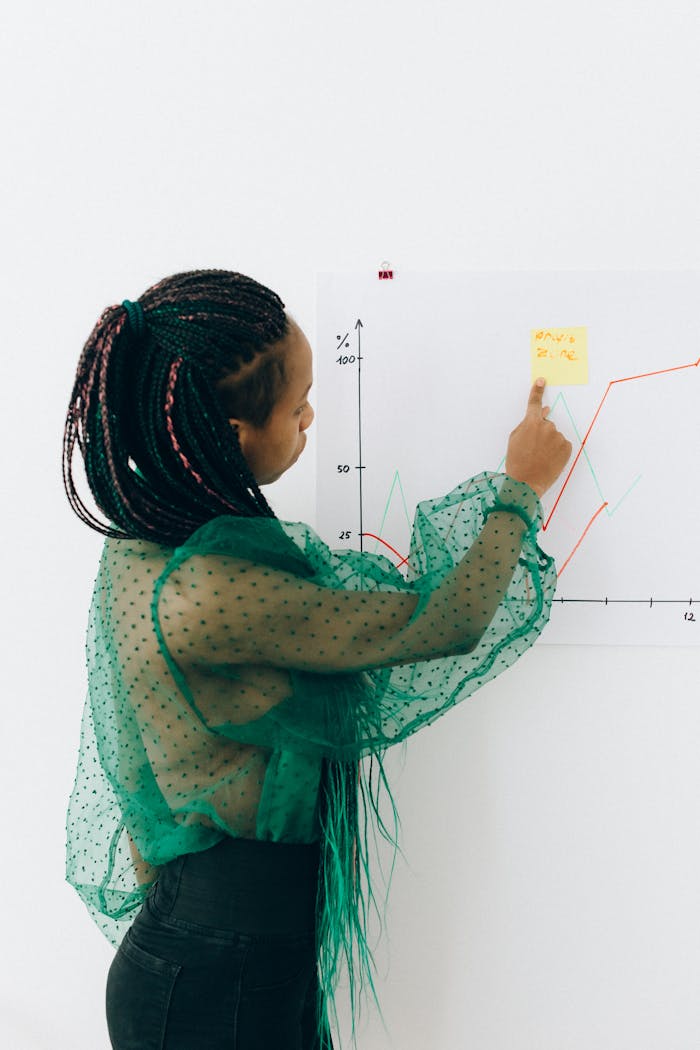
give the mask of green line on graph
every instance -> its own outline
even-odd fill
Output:
[[[383,530],[392,500],[394,489],[398,486],[401,496],[402,503],[407,525],[410,531],[411,525],[411,520],[398,469],[397,468],[394,475],[382,518],[378,533],[382,537]],[[379,540],[375,547],[375,554],[379,548]]]
[[[563,407],[580,447],[582,439],[575,421],[563,392],[559,392],[554,401],[548,418],[552,417],[559,401],[561,400]],[[611,518],[641,479],[643,475],[639,474],[613,508],[605,507],[606,517]],[[606,501],[586,447],[584,447],[582,453],[601,500]],[[500,473],[505,463],[505,457],[503,457],[495,473]]]

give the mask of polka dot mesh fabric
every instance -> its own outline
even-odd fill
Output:
[[[88,694],[83,714],[77,773],[67,815],[67,877],[108,939],[117,946],[163,864],[184,853],[207,849],[227,835],[283,842],[322,842],[323,875],[318,905],[320,970],[326,995],[332,998],[340,962],[371,982],[371,959],[363,917],[372,894],[362,819],[381,821],[366,774],[369,759],[380,768],[384,751],[430,723],[509,666],[536,640],[548,618],[556,583],[555,563],[536,544],[542,518],[538,499],[529,486],[502,475],[483,474],[417,507],[405,575],[382,555],[329,549],[307,525],[270,518],[216,517],[174,549],[139,540],[105,540],[90,609],[87,640]]]

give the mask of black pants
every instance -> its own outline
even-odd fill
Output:
[[[319,857],[318,846],[291,845],[227,838],[208,850],[180,857],[161,868],[158,879],[121,944],[108,973],[106,996],[107,1021],[112,1048],[119,1050],[332,1050],[331,1036],[318,1040],[316,1012],[319,993],[315,939],[315,910]]]

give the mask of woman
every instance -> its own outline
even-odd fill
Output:
[[[509,437],[505,475],[483,474],[417,509],[406,578],[381,555],[329,550],[307,525],[278,521],[259,488],[279,478],[302,453],[311,420],[312,349],[276,294],[244,275],[222,271],[194,271],[162,280],[138,300],[106,309],[83,348],[68,412],[64,445],[64,479],[70,504],[84,522],[106,536],[90,610],[87,646],[89,692],[83,718],[78,770],[68,812],[67,877],[118,951],[107,978],[107,1021],[113,1050],[303,1050],[332,1047],[328,1018],[341,962],[348,973],[352,1006],[365,983],[374,992],[367,934],[368,909],[373,903],[367,841],[374,830],[395,841],[379,810],[380,787],[390,802],[381,755],[513,663],[536,638],[547,621],[556,579],[553,561],[537,547],[541,496],[560,474],[572,450],[542,409],[543,381],[532,389],[525,418]],[[92,496],[110,525],[92,516],[76,494],[70,464],[77,439]]]

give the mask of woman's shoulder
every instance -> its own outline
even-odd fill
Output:
[[[313,574],[307,555],[314,541],[320,542],[309,525],[299,522],[288,522],[272,517],[245,517],[230,515],[222,515],[210,520],[192,533],[182,545],[173,551],[175,561],[182,561],[195,555],[228,557],[253,562],[303,575]]]
[[[124,577],[158,580],[162,576],[169,576],[187,561],[189,572],[209,574],[225,569],[231,561],[257,564],[307,578],[313,576],[326,561],[329,550],[310,526],[302,522],[290,522],[271,517],[220,515],[200,525],[178,546],[166,545],[138,538],[120,539],[106,538],[101,562],[113,580]]]
[[[138,567],[139,571],[149,574],[166,565],[173,556],[174,547],[137,538],[122,539],[111,537],[107,537],[104,544],[101,558],[102,566],[122,572],[129,566]]]

